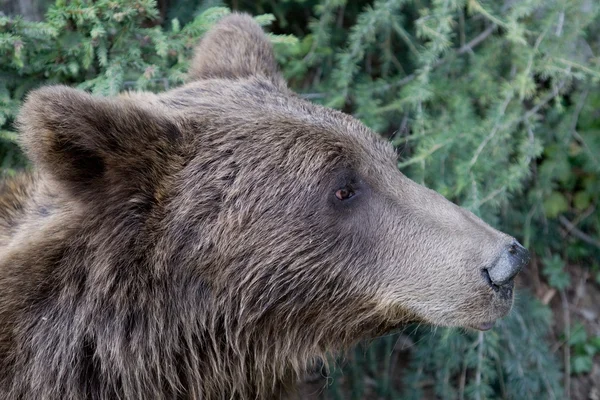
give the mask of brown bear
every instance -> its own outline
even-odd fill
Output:
[[[527,252],[513,238],[490,227],[472,214],[403,176],[396,167],[396,155],[391,146],[351,116],[307,102],[291,92],[278,72],[269,40],[249,16],[234,14],[223,20],[199,42],[187,85],[162,94],[132,93],[115,98],[102,98],[62,86],[41,88],[28,95],[18,121],[24,150],[34,165],[33,171],[3,182],[0,204],[0,399],[241,399],[278,398],[291,387],[315,361],[364,339],[387,333],[410,321],[486,329],[512,308],[513,278],[527,260]]]

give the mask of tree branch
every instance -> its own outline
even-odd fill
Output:
[[[475,386],[476,384],[475,400],[481,400],[481,379],[483,358],[484,336],[484,332],[479,332],[478,337],[478,349],[477,356],[478,354],[477,362],[476,375],[476,379]]]
[[[551,93],[550,93],[542,100],[528,111],[525,114],[518,122],[521,122],[526,120],[539,111],[540,107],[541,108],[557,96],[562,89],[566,83],[566,79],[563,79],[554,89]],[[570,73],[570,67],[567,71],[567,73]]]
[[[600,242],[596,240],[592,237],[578,229],[578,228],[565,217],[561,215],[558,218],[560,223],[567,229],[567,233],[571,233],[578,238],[583,241],[587,243],[600,249]]]
[[[463,46],[456,51],[456,55],[461,55],[467,52],[472,50],[472,49],[480,44],[492,34],[496,30],[497,26],[496,24],[492,24],[485,30],[473,39]]]
[[[570,316],[568,302],[565,291],[560,289],[560,295],[562,304],[564,323],[564,328],[565,338],[567,343],[563,348],[564,360],[565,376],[565,380],[564,384],[565,388],[565,398],[570,400],[570,373],[571,375],[570,366],[570,347],[568,343],[570,339],[571,334],[570,329]]]
[[[486,39],[494,32],[497,27],[497,24],[492,24],[485,30],[466,44],[462,46],[450,55],[439,60],[432,64],[432,69],[440,66],[450,61],[454,57],[471,51],[480,44]],[[405,85],[409,83],[416,78],[417,74],[412,73],[399,81],[391,84],[389,84],[383,87],[383,90],[387,90],[391,88],[400,87]]]
[[[486,138],[481,142],[476,151],[469,164],[469,170],[473,167],[477,161],[481,153],[485,147],[489,142],[494,137],[501,127],[500,120],[504,115],[509,104],[513,97],[512,93],[510,93],[502,104],[500,108],[499,113],[497,117],[497,121],[492,129]]]

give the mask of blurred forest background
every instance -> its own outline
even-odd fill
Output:
[[[384,0],[370,1],[322,0],[228,0],[94,0],[0,0],[0,166],[2,175],[11,175],[28,164],[19,151],[13,121],[28,90],[50,83],[63,83],[108,96],[126,90],[165,90],[183,83],[191,49],[205,30],[233,9],[250,12],[270,32],[283,70],[292,87],[309,100],[353,114],[396,146],[400,155],[398,167],[411,178],[434,189],[517,238],[534,253],[532,262],[520,279],[515,311],[487,333],[409,325],[403,332],[368,343],[335,360],[330,370],[315,371],[303,386],[302,399],[600,399],[600,3],[596,0]]]

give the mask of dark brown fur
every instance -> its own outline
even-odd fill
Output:
[[[160,95],[137,93],[106,100],[66,87],[46,87],[30,94],[19,117],[23,146],[36,171],[4,182],[0,202],[0,399],[181,399],[277,398],[289,389],[313,362],[328,353],[345,349],[363,338],[380,335],[411,319],[442,325],[471,326],[496,319],[509,311],[512,298],[498,296],[481,278],[481,267],[492,263],[510,238],[397,172],[393,149],[352,117],[305,102],[289,91],[278,72],[267,38],[249,16],[233,15],[220,22],[199,44],[187,85]],[[356,198],[341,203],[334,195],[338,187],[355,187]]]

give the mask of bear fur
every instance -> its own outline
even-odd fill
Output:
[[[512,239],[431,191],[407,179],[397,169],[394,148],[352,117],[305,101],[292,93],[279,73],[268,38],[249,16],[234,14],[225,18],[203,38],[197,49],[187,85],[162,94],[132,93],[105,99],[60,85],[37,89],[28,96],[18,119],[23,148],[34,168],[2,183],[0,198],[0,399],[243,399],[278,398],[290,390],[310,366],[332,353],[346,349],[360,340],[386,333],[411,320],[446,326],[476,326],[506,315],[512,304],[511,292],[494,291],[481,276],[481,266],[489,265]]]

